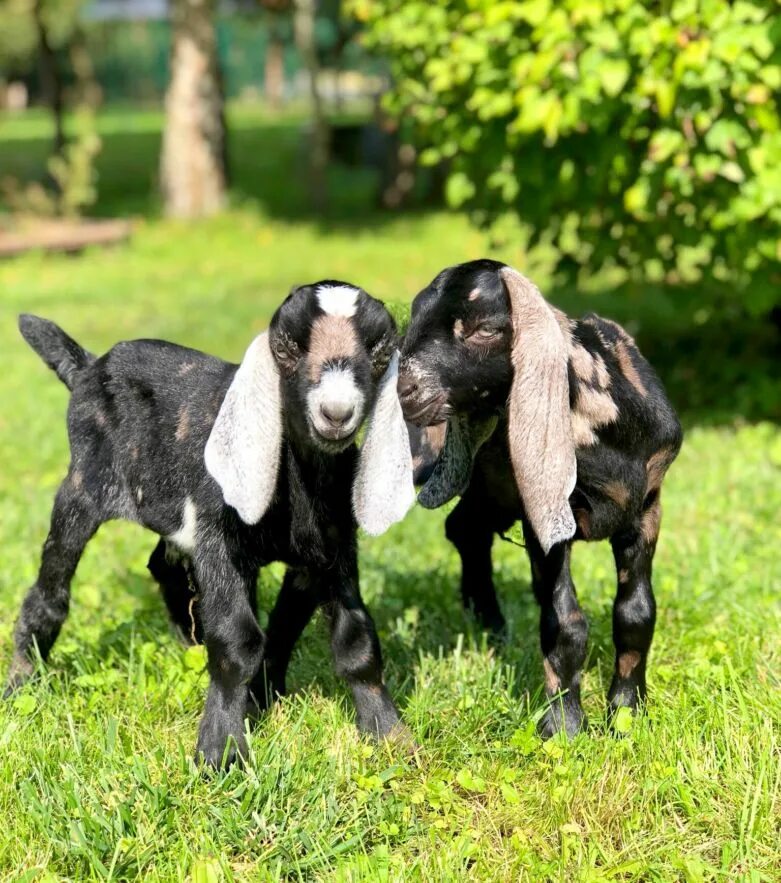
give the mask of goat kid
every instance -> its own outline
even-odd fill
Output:
[[[195,753],[214,768],[246,755],[244,712],[262,710],[274,695],[284,692],[286,667],[294,644],[317,607],[322,604],[329,618],[334,666],[353,691],[359,729],[383,738],[399,727],[399,714],[383,682],[380,648],[374,625],[359,593],[355,522],[374,535],[402,518],[414,500],[409,442],[396,391],[398,360],[396,327],[385,307],[361,289],[328,280],[294,289],[275,313],[268,331],[254,339],[239,366],[164,341],[144,340],[119,343],[101,358],[91,355],[51,322],[25,314],[20,319],[21,334],[71,391],[67,418],[72,462],[56,496],[38,578],[26,596],[15,630],[15,650],[5,695],[19,688],[33,675],[35,650],[46,660],[69,610],[71,581],[84,548],[101,524],[116,517],[138,522],[162,537],[150,561],[175,624],[186,635],[196,621],[207,650],[210,682]],[[278,559],[289,565],[265,636],[256,622],[256,584],[259,568]],[[360,454],[354,442],[365,417],[370,419]]]
[[[580,702],[581,670],[585,659],[588,628],[569,572],[572,540],[611,539],[617,573],[617,592],[613,610],[615,669],[608,696],[611,713],[624,706],[634,710],[646,695],[646,664],[654,630],[656,607],[650,578],[661,518],[660,493],[663,478],[683,442],[680,425],[658,378],[629,335],[615,323],[592,314],[574,322],[546,302],[536,287],[513,268],[488,259],[446,268],[415,299],[403,346],[398,389],[406,419],[421,428],[413,436],[417,472],[423,485],[418,500],[430,509],[460,495],[461,499],[446,520],[446,534],[461,554],[461,598],[484,626],[499,632],[505,626],[493,585],[491,551],[494,533],[501,534],[520,518],[531,565],[533,590],[541,609],[540,630],[546,693],[551,702],[540,724],[544,737],[563,730],[572,735],[586,725]]]

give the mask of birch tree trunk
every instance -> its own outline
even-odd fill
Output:
[[[161,182],[166,214],[176,217],[192,218],[214,214],[224,206],[227,179],[224,104],[217,52],[215,17],[216,0],[170,0],[172,27],[171,76],[165,101],[166,117],[161,159]]]
[[[329,130],[318,85],[319,66],[315,41],[315,0],[294,0],[294,28],[296,44],[309,78],[312,133],[309,159],[310,195],[313,207],[317,210],[325,210],[327,202],[326,173],[329,155]]]

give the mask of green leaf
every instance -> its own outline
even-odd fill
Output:
[[[194,645],[187,648],[184,654],[184,664],[187,669],[196,671],[200,671],[204,669],[206,664],[206,649],[204,645]]]
[[[456,782],[465,790],[474,793],[484,793],[486,789],[486,783],[484,779],[474,774],[467,768],[462,768],[456,775]]]
[[[458,208],[474,196],[476,188],[464,172],[458,172],[453,174],[448,178],[446,188],[446,198],[449,205],[454,208]]]
[[[17,713],[23,716],[28,716],[33,714],[37,708],[38,704],[34,696],[28,694],[24,694],[15,698],[13,704],[14,708]]]
[[[521,802],[519,793],[515,787],[507,783],[502,783],[500,787],[502,796],[505,802],[510,805],[517,805]]]
[[[190,878],[193,883],[220,883],[225,878],[219,863],[216,859],[201,859],[195,861],[191,868]]]
[[[634,717],[631,710],[626,707],[621,707],[616,712],[613,718],[613,728],[617,733],[626,734],[632,731],[634,721]]]
[[[606,94],[613,98],[623,89],[629,77],[629,64],[624,58],[606,58],[599,67],[599,77],[602,87]]]

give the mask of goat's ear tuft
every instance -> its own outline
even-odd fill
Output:
[[[282,403],[279,372],[269,345],[269,336],[267,332],[255,338],[247,350],[222,403],[205,448],[204,457],[207,470],[220,486],[226,503],[235,508],[243,522],[255,525],[263,516],[274,498],[278,473],[282,438]]]
[[[399,354],[395,351],[379,384],[378,392],[361,451],[353,486],[353,507],[358,524],[369,534],[378,535],[403,518],[414,501],[413,468],[409,438],[397,392]]]
[[[508,406],[508,430],[511,461],[525,511],[539,542],[546,554],[554,544],[571,538],[577,530],[568,498],[575,487],[577,469],[570,414],[568,369],[569,347],[556,316],[535,285],[514,269],[506,267],[499,271],[509,295],[514,330],[511,356],[513,375]]]

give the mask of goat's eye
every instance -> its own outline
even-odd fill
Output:
[[[468,339],[478,342],[489,342],[499,337],[502,333],[502,329],[486,324],[477,326],[468,336]]]

